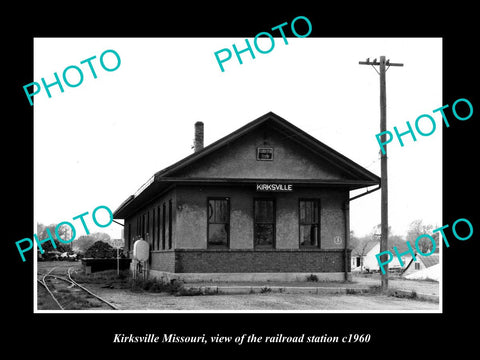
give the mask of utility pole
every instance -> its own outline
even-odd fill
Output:
[[[380,252],[384,252],[388,250],[388,184],[387,161],[387,148],[385,143],[384,148],[384,153],[381,151],[381,229]],[[368,57],[366,61],[359,61],[359,65],[371,65],[380,76],[380,131],[381,133],[386,131],[386,72],[390,66],[404,66],[400,63],[390,63],[390,60],[385,61],[385,56],[380,56],[380,60],[378,63],[376,57],[372,62]],[[382,273],[381,278],[381,284],[382,290],[388,290],[388,264],[384,265],[385,274]],[[381,142],[386,142],[386,134],[381,135]],[[387,255],[388,254],[383,255],[381,260],[385,263]],[[379,65],[379,71],[374,67]]]

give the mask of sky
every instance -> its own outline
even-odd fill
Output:
[[[393,132],[394,125],[401,133],[407,130],[407,120],[413,127],[418,116],[428,114],[436,120],[436,132],[424,138],[416,133],[417,141],[405,134],[403,148],[395,138],[388,148],[389,194],[389,221],[393,234],[404,235],[413,219],[421,219],[427,224],[442,226],[442,116],[432,111],[442,106],[442,38],[294,38],[288,37],[288,45],[280,38],[275,38],[275,46],[269,54],[261,54],[254,49],[255,59],[247,52],[242,54],[243,65],[234,57],[223,64],[225,71],[221,71],[213,53],[236,44],[239,50],[245,48],[245,38],[34,38],[34,82],[52,84],[56,71],[61,80],[64,69],[74,64],[83,71],[83,81],[78,87],[68,87],[62,81],[64,93],[55,85],[50,87],[51,99],[43,88],[34,98],[34,231],[37,222],[48,224],[69,221],[75,225],[77,237],[85,233],[80,221],[71,218],[86,212],[85,220],[90,232],[107,232],[113,238],[120,238],[122,227],[114,223],[105,228],[96,227],[91,218],[92,211],[102,204],[114,210],[156,172],[191,154],[195,121],[204,121],[206,146],[270,111],[275,113],[375,174],[380,175],[379,146],[375,137],[379,130],[379,77],[373,67],[358,64],[367,58],[374,59],[384,55],[393,62],[404,63],[404,67],[392,67],[386,72],[387,94],[387,129]],[[350,225],[356,236],[368,235],[374,226],[380,223],[380,190],[351,202]],[[116,71],[105,71],[98,60],[105,50],[115,50],[122,62]],[[105,67],[113,68],[117,61],[111,52],[104,56]],[[79,83],[78,73],[72,69],[66,73],[70,83]],[[80,62],[96,55],[91,62],[98,77],[94,79],[87,63]],[[418,124],[425,133],[432,127],[426,119]],[[259,47],[266,50],[270,44],[268,39],[261,39]],[[106,214],[98,211],[98,222],[105,223]],[[352,197],[365,190],[351,192]]]

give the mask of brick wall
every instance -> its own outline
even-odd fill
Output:
[[[151,251],[151,269],[160,271],[171,272],[175,272],[175,253],[172,249],[167,251]]]
[[[307,251],[297,250],[226,250],[181,250],[177,249],[175,252],[175,272],[180,273],[216,273],[257,272],[344,272],[344,250],[311,250]],[[348,252],[348,271],[350,271],[350,249]]]

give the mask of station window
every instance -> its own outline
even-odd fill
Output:
[[[207,229],[208,247],[229,247],[230,225],[230,198],[208,198],[208,225]]]
[[[315,199],[301,199],[299,202],[299,224],[300,238],[299,240],[301,248],[320,248],[320,211],[319,200]]]
[[[126,240],[126,244],[125,249],[127,249],[129,250],[133,248],[132,241],[131,227],[131,223],[129,221],[128,226],[128,228]]]
[[[136,219],[136,223],[135,234],[137,238],[140,234],[140,217],[137,217]]]
[[[254,244],[255,248],[274,248],[275,246],[275,200],[267,198],[262,199],[254,199]]]
[[[168,248],[171,249],[172,249],[172,222],[173,218],[172,209],[173,207],[172,200],[169,200],[168,211]]]
[[[164,202],[162,205],[162,244],[162,249],[165,250],[166,246],[166,229],[165,225],[166,221],[166,205]]]
[[[150,211],[147,211],[146,216],[145,234],[145,238],[144,238],[149,244],[151,249],[152,243],[151,245],[150,230]]]
[[[156,245],[156,233],[155,224],[156,226],[155,219],[155,208],[153,208],[152,213],[152,250],[157,250]]]
[[[160,206],[157,206],[157,219],[156,224],[157,230],[156,234],[157,238],[157,250],[161,249],[160,248],[161,236],[161,225],[160,218],[161,220]]]

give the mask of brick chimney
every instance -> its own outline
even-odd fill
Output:
[[[195,124],[194,144],[194,152],[196,152],[202,150],[204,146],[204,126],[203,122],[199,121],[198,120]]]

